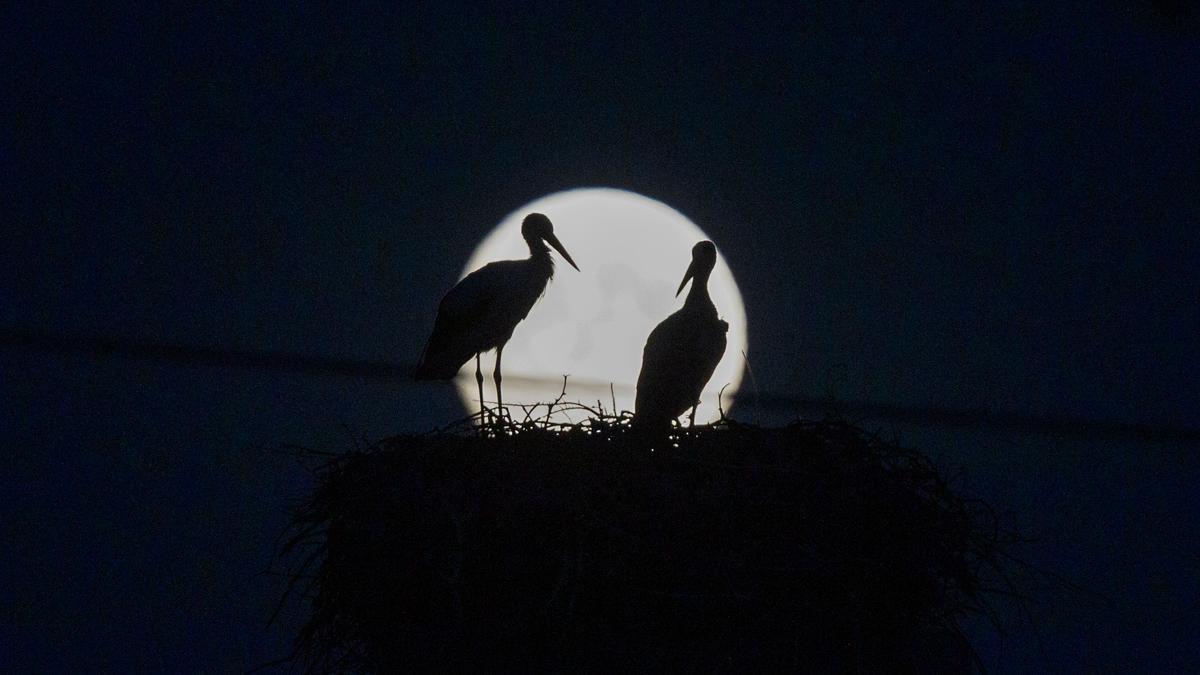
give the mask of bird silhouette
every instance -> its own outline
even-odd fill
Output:
[[[485,407],[483,403],[483,379],[479,354],[494,348],[497,352],[494,373],[498,411],[503,409],[501,365],[502,352],[518,323],[523,320],[543,293],[554,272],[554,263],[546,244],[552,246],[578,272],[578,267],[554,234],[552,222],[543,214],[531,213],[523,219],[521,231],[531,253],[527,259],[492,262],[466,276],[448,292],[440,302],[432,333],[413,375],[418,380],[449,379],[454,377],[462,365],[474,354],[476,361],[476,379],[479,391],[482,420]]]
[[[701,393],[725,352],[728,323],[720,319],[709,295],[707,283],[716,262],[716,249],[712,241],[701,241],[692,248],[692,261],[676,293],[676,298],[691,279],[692,285],[683,307],[658,324],[650,334],[645,345],[642,364],[637,383],[634,422],[644,428],[664,428],[690,407],[692,424]]]

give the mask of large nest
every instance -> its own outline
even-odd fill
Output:
[[[581,424],[565,425],[533,420],[484,434],[468,424],[430,434],[392,437],[370,448],[331,458],[318,470],[316,490],[294,515],[295,533],[287,544],[296,585],[311,602],[311,616],[297,640],[294,659],[309,672],[427,670],[669,670],[780,669],[821,671],[970,671],[973,654],[957,625],[967,614],[986,613],[989,581],[1011,538],[984,503],[959,496],[923,456],[840,421],[800,422],[781,428],[761,428],[726,422],[649,437],[631,428],[627,418],[598,415]]]

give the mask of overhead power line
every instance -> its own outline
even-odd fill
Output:
[[[411,366],[387,361],[352,359],[267,350],[232,349],[97,336],[66,335],[39,330],[0,328],[0,347],[46,354],[115,357],[193,365],[327,376],[360,377],[411,383]],[[743,394],[738,405],[767,411],[822,414],[834,410],[853,417],[881,419],[937,427],[986,428],[1016,432],[1099,439],[1200,443],[1200,429],[1166,425],[1114,422],[1067,416],[1035,415],[979,409],[914,406],[768,393]],[[572,381],[576,386],[608,390],[608,383]],[[505,380],[533,380],[514,376]]]

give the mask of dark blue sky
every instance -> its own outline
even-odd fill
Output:
[[[692,218],[713,237],[730,263],[746,299],[752,362],[762,390],[801,396],[825,394],[908,406],[969,407],[1115,421],[1200,427],[1200,104],[1200,16],[1184,3],[1132,3],[1075,10],[1022,2],[967,9],[952,3],[735,6],[703,13],[690,6],[533,9],[450,5],[284,6],[7,6],[0,10],[3,123],[0,127],[0,327],[409,363],[418,355],[436,303],[479,239],[508,212],[548,192],[579,186],[613,186],[658,198]],[[40,589],[69,578],[77,592],[16,617],[15,643],[51,669],[89,663],[86,653],[159,655],[162,664],[232,662],[227,632],[256,620],[258,605],[229,611],[230,595],[268,597],[252,585],[288,497],[303,489],[303,475],[253,449],[279,442],[337,443],[343,421],[370,435],[430,427],[458,414],[452,390],[84,357],[63,357],[6,347],[0,350],[2,419],[20,458],[3,494],[25,548],[9,557],[25,587]],[[224,545],[232,537],[243,543],[209,567],[245,586],[197,593],[139,587],[167,560],[180,560],[175,578],[199,574],[193,553]],[[78,654],[54,657],[51,624],[72,634],[82,617],[116,604],[130,635],[103,634]],[[114,576],[130,583],[166,619],[119,601]],[[224,636],[181,656],[182,636],[197,631]],[[77,529],[77,549],[58,551],[50,526]],[[188,524],[164,544],[154,511]],[[178,626],[176,637],[137,629],[139,623]],[[231,612],[227,620],[193,618],[215,607]],[[1195,467],[1166,452],[1161,467]]]

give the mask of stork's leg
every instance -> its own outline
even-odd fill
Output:
[[[697,403],[692,406],[689,417],[689,428],[693,427],[694,425],[695,416],[698,403]]]
[[[483,385],[483,377],[481,369],[480,353],[477,352],[476,357],[476,379],[479,393],[480,413],[480,421],[481,427],[486,421],[486,408],[484,404]]]
[[[504,414],[501,384],[502,380],[501,369],[501,358],[504,345],[497,346],[496,361],[493,375],[497,393],[498,404],[497,407],[497,414],[502,424],[504,419]]]

